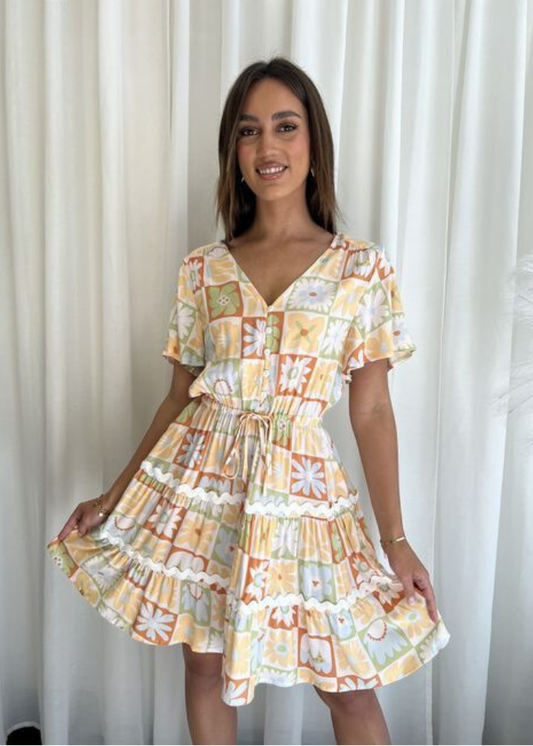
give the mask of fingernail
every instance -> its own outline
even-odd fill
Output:
[[[416,599],[414,598],[416,597],[412,596],[409,599],[409,604],[412,605],[414,604]]]

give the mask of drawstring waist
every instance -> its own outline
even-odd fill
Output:
[[[254,454],[252,466],[252,474],[260,455],[264,460],[267,474],[270,470],[272,459],[273,425],[277,420],[289,422],[293,425],[305,427],[316,427],[322,424],[322,417],[302,414],[298,415],[291,415],[280,412],[260,412],[253,410],[245,410],[223,404],[209,397],[202,397],[201,403],[210,409],[238,416],[239,422],[232,445],[223,456],[224,463],[222,473],[232,480],[237,474],[239,469],[241,456],[241,441],[244,437],[244,449],[243,480],[248,475],[248,451],[249,435],[258,431],[259,437],[259,447]]]

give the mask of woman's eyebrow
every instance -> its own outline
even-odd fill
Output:
[[[301,116],[295,112],[291,110],[285,110],[274,113],[270,119],[275,120],[280,119],[291,116],[295,116],[301,119]],[[241,114],[240,121],[244,120],[251,121],[259,122],[261,120],[254,115],[248,114]]]

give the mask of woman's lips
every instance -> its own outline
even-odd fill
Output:
[[[278,172],[262,174],[258,171],[257,172],[261,179],[268,180],[275,180],[281,178],[286,171],[288,167],[284,166],[283,171]]]

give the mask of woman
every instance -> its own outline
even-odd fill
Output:
[[[217,216],[223,219],[227,239],[195,248],[181,262],[164,355],[174,366],[171,389],[130,463],[107,493],[79,505],[47,548],[78,589],[103,616],[137,640],[160,645],[183,643],[188,721],[193,743],[236,743],[236,706],[252,702],[255,686],[264,681],[281,686],[310,682],[330,710],[337,743],[391,743],[374,688],[402,678],[428,662],[450,639],[439,613],[428,573],[403,534],[398,487],[396,432],[387,383],[387,371],[412,355],[416,347],[407,330],[394,270],[380,246],[336,232],[332,137],[320,95],[308,75],[281,56],[250,65],[240,75],[228,94],[220,124]],[[349,415],[360,453],[383,546],[394,574],[388,573],[377,558],[354,486],[322,421],[323,412],[337,402],[349,381]]]

